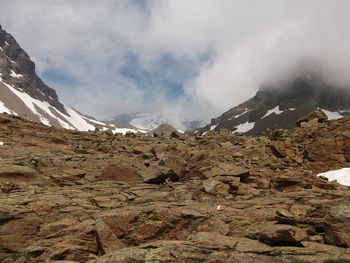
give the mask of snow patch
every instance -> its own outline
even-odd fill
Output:
[[[243,133],[247,132],[252,129],[254,128],[255,122],[250,123],[250,121],[249,123],[248,121],[244,123],[234,127],[237,129],[233,132],[238,132]]]
[[[16,78],[20,78],[24,76],[20,74],[18,74],[12,70],[11,71],[10,76]]]
[[[210,130],[213,130],[219,125],[217,124],[212,126],[211,125]]]
[[[288,108],[288,110],[292,111],[296,110],[296,108]]]
[[[0,50],[3,51],[3,49],[4,48],[0,47]]]
[[[5,41],[5,43],[8,47],[9,46],[11,45],[9,43]]]
[[[14,115],[18,115],[17,113],[7,108],[4,104],[4,103],[0,101],[0,113],[6,113]]]
[[[283,111],[280,110],[278,105],[277,107],[276,105],[276,107],[270,110],[268,110],[268,112],[260,119],[262,119],[274,113],[278,115],[282,113]]]
[[[328,178],[330,181],[335,180],[340,184],[348,186],[350,186],[350,168],[344,168],[337,170],[333,170],[323,173],[318,174],[317,176],[322,176]]]
[[[0,141],[0,146],[3,146],[4,144],[5,143]]]
[[[124,135],[128,132],[136,133],[139,132],[145,133],[145,131],[138,130],[126,128],[117,128],[111,131],[115,134],[116,133],[120,133]]]
[[[320,109],[327,115],[328,119],[329,120],[333,120],[342,118],[345,116],[343,116],[337,112],[327,111],[329,110]]]

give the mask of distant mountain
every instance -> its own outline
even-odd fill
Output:
[[[114,117],[112,120],[126,127],[140,129],[147,131],[150,131],[157,128],[162,124],[169,124],[173,126],[177,129],[183,131],[197,128],[205,124],[201,121],[195,120],[172,120],[171,118],[164,116],[160,114],[146,113],[131,113],[129,114],[122,114]]]
[[[119,129],[122,127],[112,123],[101,122],[80,113],[72,108],[67,106],[60,102],[55,90],[47,86],[37,75],[35,71],[35,65],[28,55],[19,45],[13,36],[8,33],[0,27],[0,113],[6,113],[15,115],[32,121],[39,122],[49,126],[83,131],[99,129],[109,129],[118,132],[124,132],[128,129]]]
[[[329,84],[316,74],[308,72],[300,75],[291,81],[280,86],[266,86],[261,88],[254,97],[237,106],[232,108],[220,116],[211,120],[211,123],[202,128],[196,130],[193,132],[206,132],[212,130],[218,130],[222,128],[226,128],[233,132],[238,132],[254,136],[261,135],[270,129],[277,127],[288,129],[294,128],[298,119],[303,115],[316,109],[321,109],[325,112],[329,119],[337,119],[347,115],[350,108],[350,89],[335,87]]]

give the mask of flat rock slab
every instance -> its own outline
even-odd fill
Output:
[[[39,178],[39,174],[35,170],[31,168],[26,166],[13,165],[11,166],[6,166],[0,167],[0,182],[9,182],[7,181],[14,182],[27,182],[36,180]]]

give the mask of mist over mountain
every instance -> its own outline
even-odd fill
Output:
[[[174,115],[180,120],[187,119],[209,120],[252,97],[263,83],[282,81],[288,78],[293,68],[298,67],[306,60],[314,60],[321,65],[328,80],[343,86],[349,83],[350,53],[349,16],[350,2],[345,0],[330,1],[326,0],[284,0],[250,1],[228,0],[216,1],[176,0],[108,1],[98,2],[89,0],[67,1],[5,0],[0,2],[0,14],[2,23],[31,55],[36,65],[40,77],[56,90],[62,100],[87,114],[103,119],[130,112],[146,112],[157,104],[157,110],[169,116]]]
[[[204,125],[205,123],[204,121],[196,120],[184,120],[172,119],[171,116],[164,115],[160,112],[158,113],[154,113],[140,112],[138,113],[122,114],[114,117],[110,121],[116,122],[127,127],[134,129],[139,129],[149,131],[155,129],[162,124],[168,124],[172,125],[179,130],[184,131],[195,129]]]

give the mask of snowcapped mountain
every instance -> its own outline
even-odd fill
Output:
[[[325,112],[329,119],[337,119],[349,114],[350,104],[350,89],[335,87],[326,82],[318,75],[313,73],[307,72],[280,86],[266,86],[261,88],[254,97],[231,109],[220,116],[211,120],[211,123],[204,127],[196,130],[193,132],[207,132],[211,130],[218,130],[222,128],[226,128],[233,132],[238,132],[254,136],[261,135],[270,129],[277,127],[286,129],[290,129],[296,127],[296,121],[303,115],[317,109],[321,109]]]
[[[132,113],[128,114],[122,114],[114,117],[112,121],[114,121],[120,124],[130,128],[134,128],[143,130],[148,131],[155,129],[162,124],[169,124],[173,126],[177,129],[181,131],[185,131],[190,129],[194,129],[199,127],[204,124],[202,121],[192,120],[194,121],[188,120],[174,120],[168,117],[164,116],[160,114],[148,113]]]
[[[125,133],[130,130],[117,125],[114,123],[101,122],[80,113],[72,108],[61,103],[54,89],[47,86],[37,75],[35,71],[35,66],[28,55],[19,45],[15,39],[0,26],[0,113],[6,113],[14,115],[33,121],[40,122],[46,125],[56,127],[83,131],[94,130],[97,128],[104,130],[108,129],[117,132]]]

